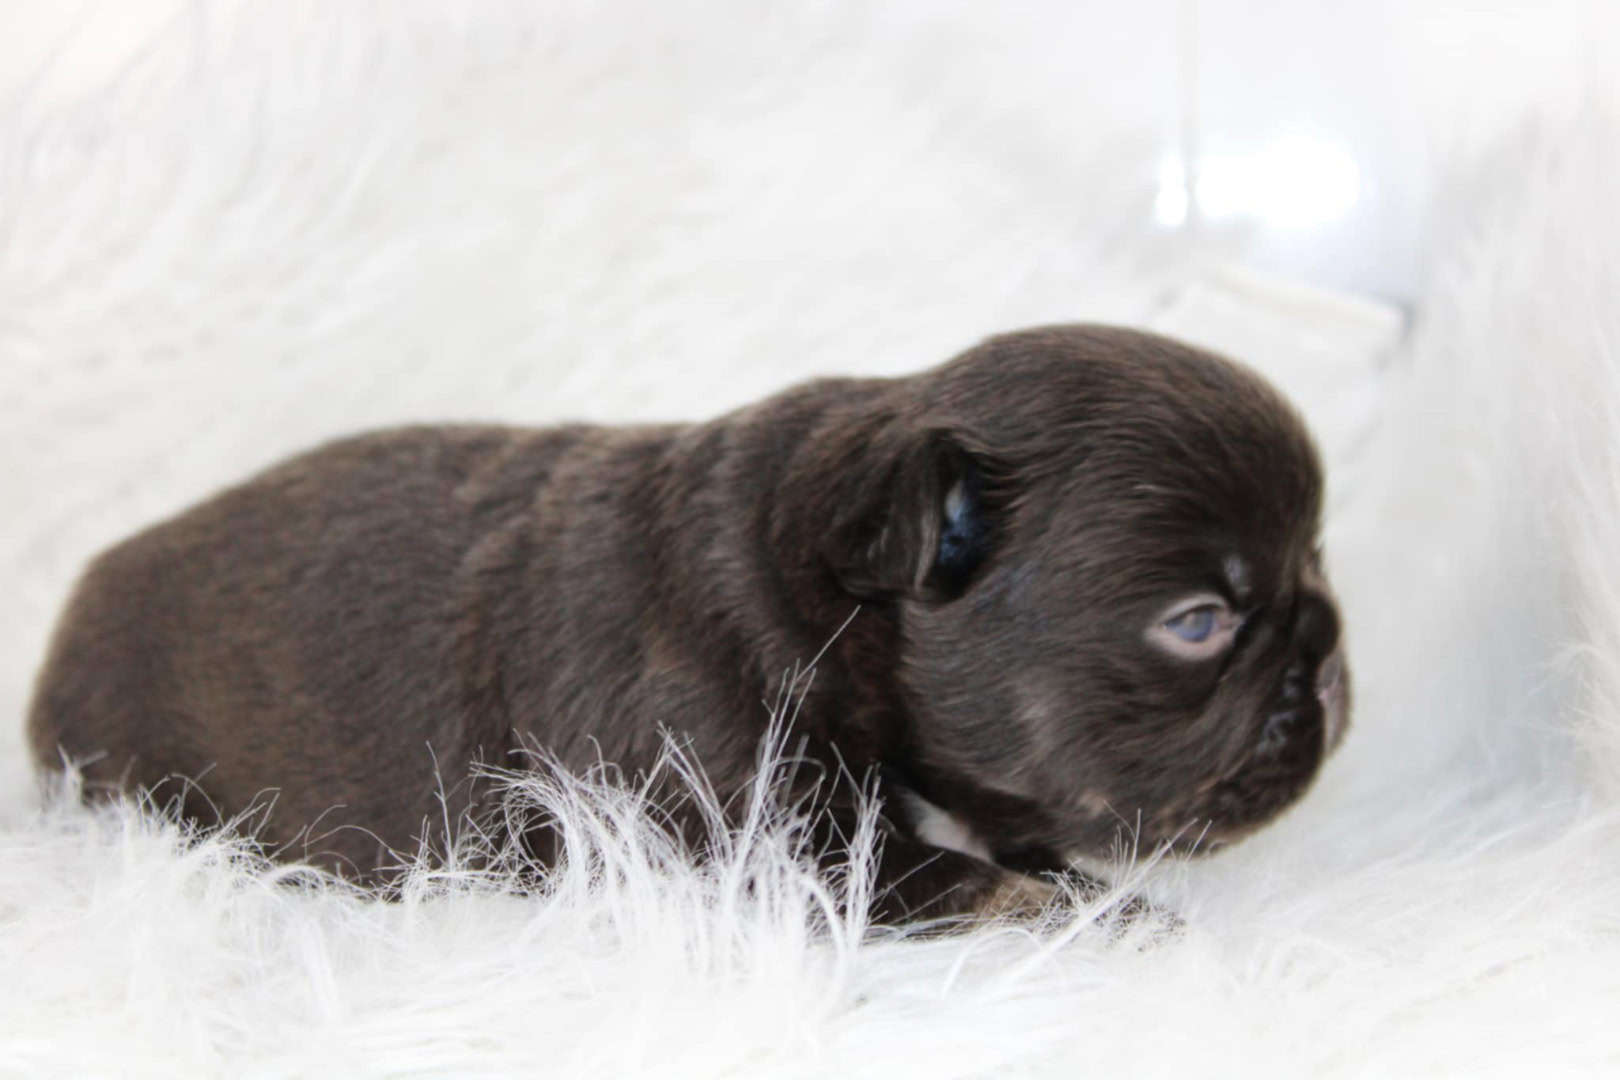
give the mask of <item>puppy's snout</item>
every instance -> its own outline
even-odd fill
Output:
[[[1275,701],[1280,708],[1268,715],[1254,751],[1261,756],[1276,756],[1307,728],[1307,718],[1320,719],[1328,746],[1335,742],[1343,725],[1345,671],[1342,651],[1336,648],[1319,663],[1315,657],[1299,656],[1285,670]]]

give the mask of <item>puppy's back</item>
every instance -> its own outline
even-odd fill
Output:
[[[63,755],[81,763],[90,789],[148,788],[162,801],[180,797],[185,815],[210,821],[212,804],[236,810],[273,795],[276,801],[266,838],[279,844],[296,839],[292,823],[320,822],[316,853],[363,873],[375,867],[384,845],[409,848],[425,820],[437,817],[437,773],[458,778],[485,741],[499,743],[498,733],[464,730],[449,723],[458,713],[454,624],[468,583],[461,571],[467,551],[515,510],[538,477],[578,436],[571,428],[539,433],[483,427],[398,429],[332,443],[288,462],[107,550],[87,569],[60,621],[41,672],[28,722],[31,747],[40,765],[58,767]],[[369,832],[343,827],[364,820]],[[404,781],[379,785],[379,774]]]

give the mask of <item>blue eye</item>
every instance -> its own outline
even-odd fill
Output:
[[[1189,643],[1197,644],[1207,641],[1215,630],[1220,609],[1215,605],[1204,605],[1185,612],[1165,622],[1164,626],[1180,639]]]
[[[1234,647],[1237,633],[1244,620],[1218,595],[1208,591],[1183,596],[1179,602],[1163,610],[1157,621],[1150,624],[1146,633],[1147,641],[1158,649],[1182,660],[1201,662],[1221,656]]]

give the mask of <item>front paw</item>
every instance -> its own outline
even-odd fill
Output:
[[[976,917],[986,920],[1037,920],[1060,911],[1076,913],[1089,908],[1091,918],[1123,927],[1150,924],[1173,930],[1182,926],[1182,920],[1173,912],[1154,904],[1142,896],[1118,892],[1104,882],[1075,869],[1059,873],[1045,873],[1038,876],[1004,870],[1001,880],[986,891],[974,910]]]
[[[975,909],[975,915],[985,920],[1026,920],[1039,918],[1051,910],[1065,893],[1050,877],[1037,877],[1012,871],[1005,871],[999,882],[986,891]]]

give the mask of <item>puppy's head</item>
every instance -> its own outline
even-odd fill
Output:
[[[1322,478],[1314,448],[1294,410],[1259,376],[1219,358],[1152,335],[1099,327],[1056,327],[997,337],[932,372],[893,384],[882,429],[868,440],[860,464],[869,479],[826,523],[825,554],[849,594],[892,604],[899,636],[895,677],[909,720],[907,762],[930,792],[975,826],[999,854],[1104,855],[1122,829],[1151,845],[1165,840],[1207,851],[1268,821],[1302,794],[1344,730],[1349,694],[1337,610],[1323,573],[1318,538]]]

